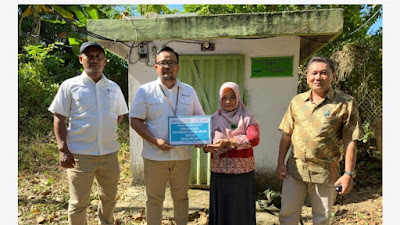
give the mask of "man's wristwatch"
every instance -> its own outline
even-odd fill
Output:
[[[357,175],[356,174],[355,171],[344,171],[344,174],[346,174],[353,178]]]

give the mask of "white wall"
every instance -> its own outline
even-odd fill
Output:
[[[278,150],[281,133],[278,129],[279,124],[292,97],[296,95],[298,74],[297,75],[300,50],[300,37],[284,36],[259,39],[220,39],[208,40],[215,44],[215,51],[209,52],[201,52],[199,44],[186,43],[173,41],[156,41],[149,43],[149,49],[150,55],[148,65],[144,62],[137,59],[137,48],[132,49],[131,61],[136,63],[129,63],[129,107],[139,86],[144,83],[157,79],[157,75],[154,68],[155,52],[154,45],[158,50],[165,43],[181,55],[189,54],[192,55],[212,54],[210,55],[227,54],[241,54],[245,56],[245,77],[244,81],[248,94],[247,105],[249,110],[253,112],[260,126],[261,139],[259,144],[254,150],[256,165],[256,171],[265,171],[274,173],[278,154]],[[294,56],[293,73],[293,77],[254,78],[250,78],[251,68],[251,57],[275,57],[278,56]],[[133,179],[133,183],[141,184],[143,181],[143,164],[141,156],[142,142],[140,137],[131,128],[131,156]]]

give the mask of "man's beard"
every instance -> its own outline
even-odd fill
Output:
[[[177,79],[175,77],[171,76],[162,76],[162,80],[165,81],[174,81]]]
[[[95,65],[89,65],[89,67],[87,69],[88,72],[92,74],[95,74],[99,72],[100,70],[99,66]]]

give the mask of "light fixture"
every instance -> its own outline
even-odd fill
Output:
[[[201,44],[201,51],[215,51],[215,44],[213,43],[211,43],[207,41],[202,43]]]

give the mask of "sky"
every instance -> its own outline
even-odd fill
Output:
[[[369,33],[369,34],[374,32],[375,31],[379,30],[379,28],[381,28],[383,24],[382,23],[382,18],[379,18],[368,31],[367,33]]]
[[[176,9],[174,8],[178,9],[179,11],[183,11],[183,5],[169,4],[171,5],[167,5],[169,9],[174,10],[172,9]]]

